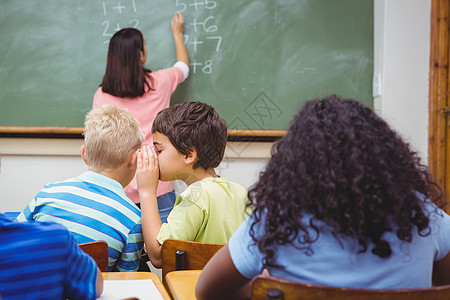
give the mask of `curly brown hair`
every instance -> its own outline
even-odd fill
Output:
[[[411,242],[413,226],[417,226],[420,235],[429,235],[429,219],[422,209],[422,201],[417,193],[420,193],[438,203],[441,196],[440,189],[431,179],[426,166],[421,163],[418,154],[410,149],[409,145],[369,108],[355,100],[344,100],[335,95],[326,98],[308,102],[293,120],[286,135],[272,149],[272,157],[265,169],[260,175],[259,180],[249,191],[249,201],[248,206],[254,209],[253,222],[250,229],[250,234],[253,240],[265,257],[263,263],[267,266],[277,266],[274,261],[274,252],[270,246],[274,244],[282,245],[292,243],[296,238],[303,249],[312,251],[310,247],[317,239],[320,233],[314,221],[320,220],[332,228],[334,237],[343,235],[354,239],[361,246],[358,252],[366,252],[370,245],[372,253],[384,259],[391,255],[390,243],[381,238],[385,232],[394,231],[399,239],[406,242]],[[263,236],[255,236],[255,227],[259,222],[264,228]],[[308,227],[301,222],[306,213],[312,217]],[[310,236],[308,230],[318,233]]]

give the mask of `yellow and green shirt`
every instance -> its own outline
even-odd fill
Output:
[[[182,240],[212,243],[227,243],[229,238],[244,220],[247,216],[245,206],[247,199],[247,191],[240,185],[230,181],[225,178],[215,178],[209,177],[192,184],[182,193],[178,197],[172,210],[167,219],[167,223],[163,223],[157,239],[161,245],[168,238]]]

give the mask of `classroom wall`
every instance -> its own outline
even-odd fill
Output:
[[[420,153],[426,163],[428,140],[428,90],[430,27],[430,18],[431,0],[375,0],[375,58],[374,73],[379,74],[381,94],[375,98],[375,108]],[[50,182],[76,176],[85,171],[86,167],[79,156],[79,150],[82,140],[51,139],[0,138],[0,212],[22,210],[43,185]],[[246,188],[250,187],[257,179],[258,174],[265,164],[269,156],[271,143],[229,143],[224,160],[217,170],[220,175],[241,183]],[[177,184],[177,190],[182,190],[185,184]]]
[[[427,162],[428,140],[428,112],[430,37],[430,24],[431,0],[375,0],[375,59],[374,74],[381,74],[381,88],[382,96],[375,98],[376,109],[395,129],[403,135],[421,155],[425,163]]]

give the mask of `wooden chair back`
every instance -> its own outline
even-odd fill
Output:
[[[85,252],[91,256],[96,262],[101,272],[108,272],[108,245],[105,241],[100,240],[91,242],[86,243],[82,243],[78,246]]]
[[[257,275],[252,285],[252,293],[251,300],[281,299],[286,300],[296,299],[309,300],[325,299],[330,300],[344,299],[345,300],[389,300],[393,299],[398,300],[439,300],[450,299],[450,285],[421,289],[378,290],[368,289],[361,289],[343,288],[301,283],[282,279],[271,276]],[[281,297],[278,297],[280,290],[282,294]]]
[[[201,270],[215,253],[226,244],[212,243],[206,243],[168,239],[162,244],[162,280],[165,285],[165,278],[167,273],[177,270]]]

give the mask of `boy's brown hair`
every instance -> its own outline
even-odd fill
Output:
[[[86,116],[84,130],[84,141],[85,151],[89,166],[103,170],[114,169],[124,163],[131,151],[138,150],[144,140],[144,136],[139,126],[138,120],[134,117],[125,109],[120,108],[107,104],[91,110]]]
[[[186,102],[174,105],[159,112],[154,120],[152,128],[153,133],[157,132],[166,135],[172,144],[181,154],[186,155],[192,150],[196,150],[197,154],[198,160],[193,166],[193,168],[201,167],[205,169],[217,167],[221,162],[223,158],[227,141],[227,124],[219,115],[212,106],[206,104],[201,102]]]

